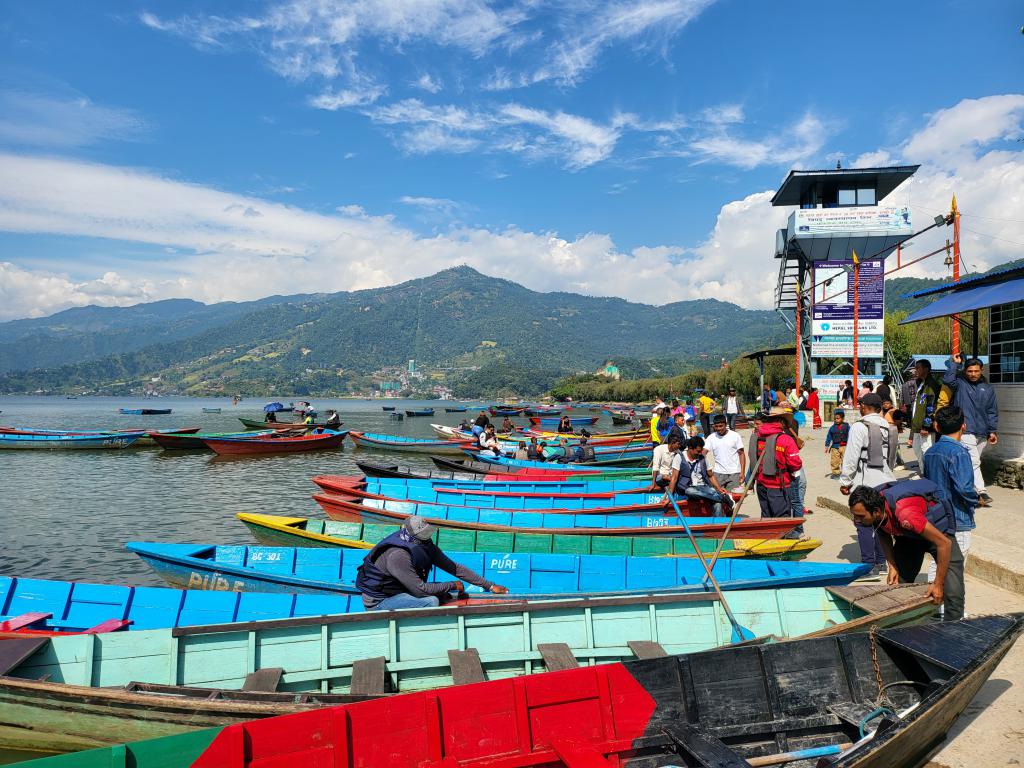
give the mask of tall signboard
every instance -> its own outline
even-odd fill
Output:
[[[815,358],[849,358],[853,356],[854,300],[853,261],[831,261],[817,263],[814,268],[813,284],[815,285],[812,309],[811,356]],[[884,259],[861,262],[859,273],[858,342],[858,357],[863,358],[883,358],[884,332]]]

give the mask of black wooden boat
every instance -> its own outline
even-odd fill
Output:
[[[386,412],[392,412],[396,410],[396,406],[384,406],[383,405],[382,410]]]

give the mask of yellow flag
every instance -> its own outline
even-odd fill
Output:
[[[852,250],[852,258],[854,265],[858,265],[860,264],[860,260],[855,250]]]
[[[951,211],[954,216],[958,214],[957,201],[956,201],[955,193],[952,197],[951,207]]]

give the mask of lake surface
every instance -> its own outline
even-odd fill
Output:
[[[211,452],[167,452],[155,447],[88,451],[34,451],[0,450],[0,575],[154,586],[164,585],[139,558],[123,549],[125,541],[150,541],[231,544],[254,544],[247,530],[234,516],[237,511],[322,518],[319,506],[310,498],[317,488],[309,479],[316,474],[361,474],[353,459],[384,460],[429,468],[433,466],[427,456],[355,449],[347,439],[343,449],[279,456],[215,458]],[[76,400],[53,397],[0,397],[0,425],[24,428],[81,429],[172,428],[199,426],[204,431],[236,431],[242,428],[237,417],[261,419],[264,401],[244,401],[235,406],[226,400],[164,397],[157,399],[83,397]],[[431,422],[455,425],[478,412],[445,414],[443,402],[388,400],[400,410],[425,405],[435,407],[435,416],[392,421],[380,401],[318,400],[313,402],[322,418],[327,408],[336,408],[346,428],[432,438]],[[173,408],[171,415],[141,417],[119,415],[120,407]],[[611,428],[610,419],[603,415],[596,428]],[[221,414],[203,414],[203,407],[221,407]]]

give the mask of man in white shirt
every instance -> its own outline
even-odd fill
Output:
[[[730,387],[727,394],[722,403],[723,411],[726,418],[727,427],[730,431],[735,429],[735,425],[739,414],[743,409],[742,401],[737,393],[735,388]]]
[[[652,477],[652,490],[664,490],[671,480],[674,462],[677,457],[681,444],[679,436],[672,433],[666,443],[657,445],[653,452]]]
[[[746,456],[742,439],[737,432],[729,429],[726,415],[719,414],[713,418],[713,431],[706,441],[706,452],[711,454],[714,462],[714,474],[723,488],[729,489],[734,486],[742,483],[746,473]]]

